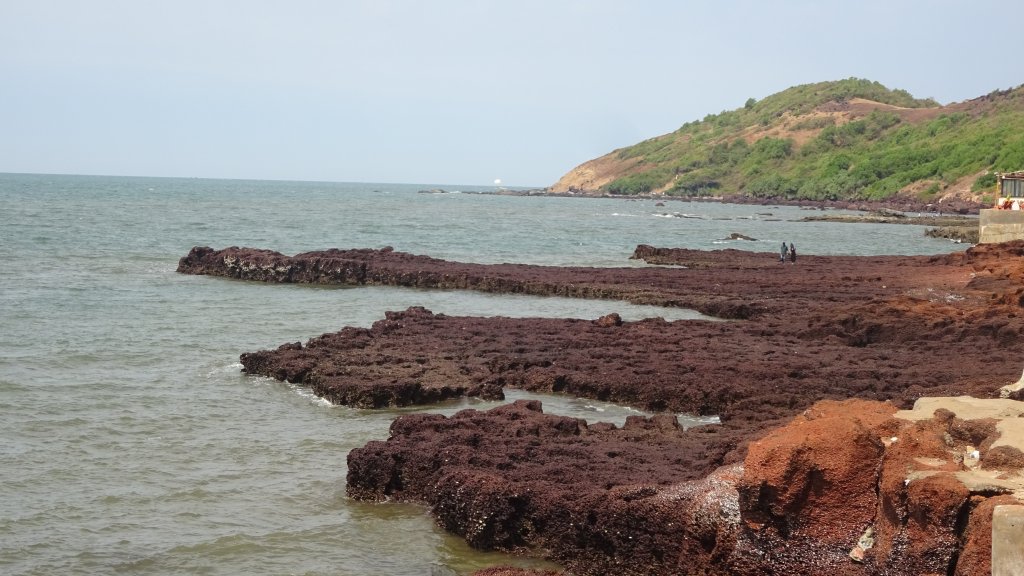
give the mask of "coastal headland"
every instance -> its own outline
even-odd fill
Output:
[[[465,264],[383,250],[330,250],[287,256],[267,250],[195,248],[179,262],[179,272],[267,282],[407,286],[609,299],[609,315],[593,320],[452,317],[417,308],[389,313],[370,328],[352,328],[241,357],[245,371],[305,385],[334,402],[369,408],[430,402],[465,394],[500,398],[503,387],[562,393],[628,404],[657,414],[631,417],[622,427],[545,414],[540,403],[523,401],[486,411],[467,410],[450,417],[424,414],[397,417],[388,439],[371,442],[348,455],[348,492],[353,498],[426,502],[440,524],[477,547],[542,555],[578,574],[980,574],[989,571],[992,511],[999,505],[1020,503],[1024,457],[1015,427],[1019,393],[1000,389],[1019,378],[1024,362],[1024,242],[1012,242],[936,256],[800,256],[795,263],[779,263],[777,254],[637,247],[633,256],[653,266],[615,269]],[[614,312],[614,300],[693,308],[713,318],[701,320],[623,322]],[[722,423],[682,429],[676,413],[717,415]],[[1004,404],[980,408],[961,396]]]

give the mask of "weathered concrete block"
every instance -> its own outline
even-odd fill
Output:
[[[1019,576],[1024,574],[1024,505],[1003,505],[996,507],[993,513],[992,530],[992,576]]]
[[[1008,210],[984,209],[979,212],[979,243],[996,243],[1024,239],[1024,210]]]

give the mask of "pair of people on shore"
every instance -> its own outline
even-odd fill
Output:
[[[795,264],[796,260],[796,253],[795,246],[792,242],[787,246],[786,242],[783,242],[780,251],[780,263],[784,263],[788,255],[791,262]]]

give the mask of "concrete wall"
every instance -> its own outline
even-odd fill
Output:
[[[979,243],[994,243],[1024,239],[1024,210],[1009,210],[981,209],[979,219]]]

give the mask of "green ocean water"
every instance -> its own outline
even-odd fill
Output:
[[[369,326],[386,312],[417,305],[452,315],[595,317],[616,311],[628,320],[660,315],[670,320],[695,317],[692,312],[589,301],[384,288],[336,288],[255,284],[176,274],[177,260],[196,245],[265,247],[289,254],[327,248],[383,247],[441,258],[482,263],[512,262],[557,265],[640,266],[627,258],[637,244],[711,249],[728,247],[773,253],[782,241],[794,242],[801,254],[936,254],[965,248],[924,236],[922,227],[798,222],[805,212],[796,208],[621,200],[417,193],[439,185],[356,184],[0,174],[0,543],[0,574],[461,574],[490,565],[528,561],[469,549],[461,540],[436,529],[425,508],[410,504],[353,502],[345,496],[345,458],[349,450],[385,436],[391,420],[402,411],[365,411],[329,405],[294,386],[241,374],[238,354],[353,326]],[[542,398],[546,411],[620,423],[634,410],[553,395]],[[487,408],[497,403],[465,401],[414,410],[450,413],[469,406]],[[724,241],[734,231],[758,240]]]

